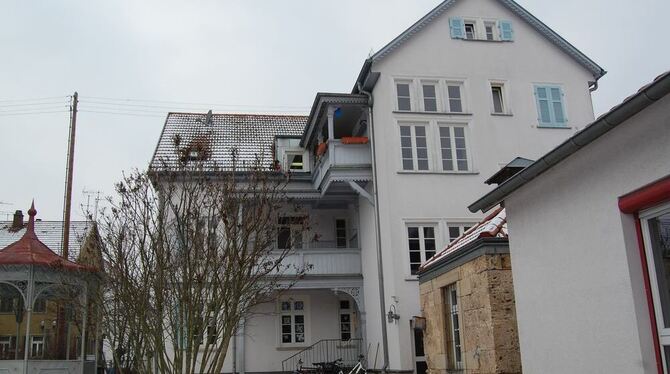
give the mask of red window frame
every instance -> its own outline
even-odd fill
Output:
[[[661,351],[657,330],[657,323],[654,308],[654,303],[651,290],[651,286],[646,257],[641,222],[639,218],[639,212],[645,209],[670,201],[670,175],[663,178],[620,197],[618,200],[618,205],[621,212],[633,215],[635,220],[636,233],[644,279],[644,285],[650,319],[654,340],[654,347],[658,372],[660,374],[664,373],[662,362]]]

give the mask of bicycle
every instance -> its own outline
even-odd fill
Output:
[[[356,365],[350,370],[348,374],[366,374],[367,372],[366,368],[363,365],[363,360],[364,356],[363,355],[359,355],[359,359]],[[339,374],[343,374],[341,371]]]

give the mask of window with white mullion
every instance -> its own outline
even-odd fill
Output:
[[[436,247],[436,238],[435,233],[436,229],[435,225],[411,225],[407,227],[409,256],[410,264],[410,271],[412,275],[417,274],[420,266],[426,261],[435,255]]]
[[[400,127],[402,166],[403,170],[429,170],[429,158],[426,125],[401,125]]]
[[[458,292],[457,294],[456,284],[451,284],[444,289],[445,309],[447,324],[447,332],[449,349],[448,360],[450,369],[463,369],[463,365],[461,343],[461,328],[458,303]]]
[[[448,224],[447,226],[449,238],[449,243],[453,242],[456,239],[472,227],[472,224]]]
[[[567,121],[563,101],[563,92],[559,86],[539,86],[535,86],[535,91],[538,113],[538,117],[540,125],[547,126],[565,127]]]
[[[641,222],[643,229],[644,246],[651,288],[657,327],[657,331],[660,344],[666,373],[670,373],[670,203],[665,205],[650,209],[640,214]]]
[[[411,96],[411,86],[410,82],[396,82],[397,104],[397,109],[400,111],[412,111]]]
[[[462,89],[462,83],[447,82],[447,96],[448,112],[454,112],[458,113],[463,112]]]
[[[433,82],[422,83],[423,105],[423,110],[429,112],[434,112],[438,111],[437,96],[437,84]]]
[[[305,343],[306,332],[305,329],[305,302],[301,300],[285,300],[280,302],[280,315],[281,343],[286,344]]]
[[[442,170],[447,171],[468,171],[469,167],[467,146],[465,130],[465,126],[439,125],[440,144],[441,150],[442,166]]]

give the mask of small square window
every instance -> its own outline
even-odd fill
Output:
[[[340,309],[345,310],[346,310],[350,308],[350,304],[348,300],[340,300]]]

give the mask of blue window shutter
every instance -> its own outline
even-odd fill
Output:
[[[566,119],[563,99],[564,95],[560,87],[553,86],[549,88],[552,107],[551,109],[555,126],[565,126],[567,122],[567,117]]]
[[[452,17],[449,19],[450,29],[452,39],[464,39],[465,35],[464,28],[464,22],[462,18],[458,17]]]
[[[552,126],[553,122],[551,112],[551,107],[549,95],[549,87],[543,86],[535,86],[535,94],[536,102],[538,113],[538,120],[540,126]]]
[[[506,41],[512,41],[513,39],[513,30],[511,21],[504,20],[500,20],[502,21],[499,21],[499,28],[501,40]]]

